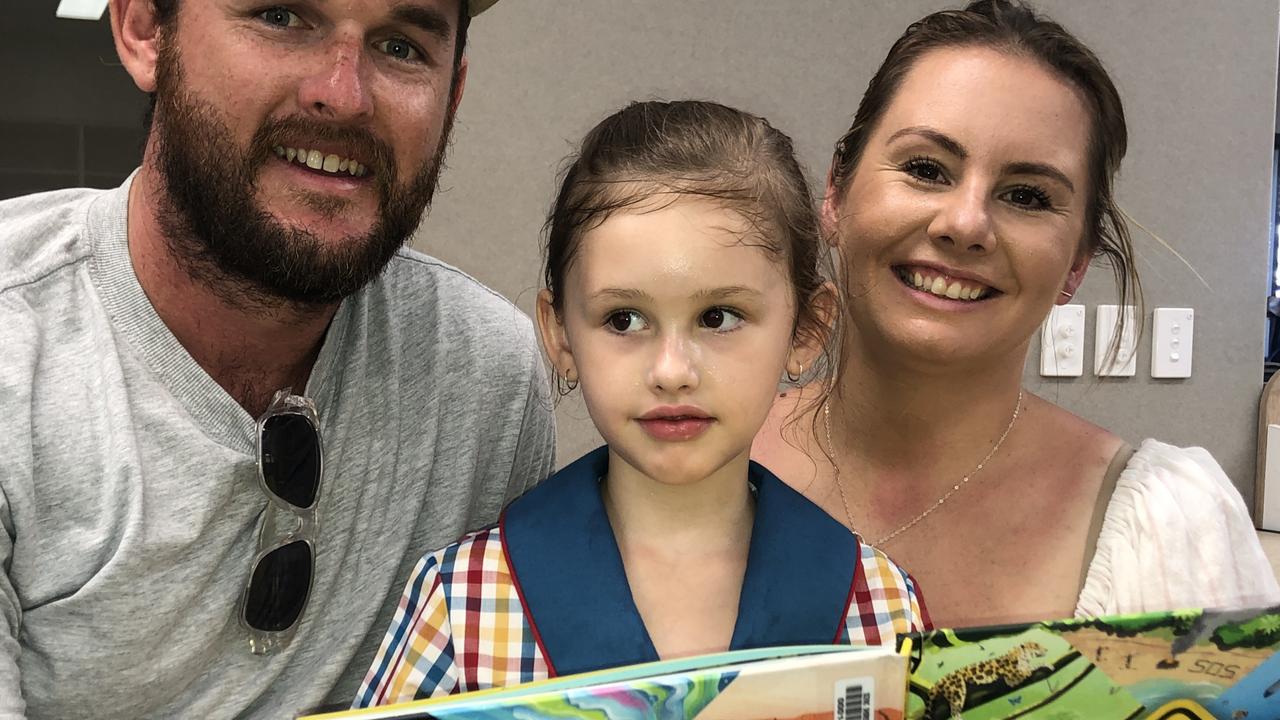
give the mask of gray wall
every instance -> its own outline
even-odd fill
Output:
[[[415,245],[473,273],[530,311],[539,281],[539,230],[562,157],[593,122],[631,99],[694,96],[712,98],[762,113],[793,136],[815,182],[824,172],[831,143],[843,132],[873,69],[904,26],[924,13],[953,3],[918,0],[504,0],[472,24],[472,70],[440,196]],[[1252,497],[1256,408],[1261,384],[1276,83],[1278,0],[1233,0],[1225,4],[1184,0],[1041,0],[1040,5],[1093,46],[1112,72],[1126,102],[1131,134],[1130,151],[1119,187],[1119,200],[1131,215],[1187,258],[1207,280],[1207,288],[1159,243],[1135,229],[1149,306],[1190,306],[1197,309],[1195,375],[1187,381],[1159,381],[1149,378],[1149,341],[1141,343],[1137,378],[1100,382],[1090,377],[1057,381],[1036,376],[1038,345],[1029,361],[1027,387],[1135,441],[1152,435],[1177,444],[1203,444],[1217,456],[1248,499]],[[11,101],[0,106],[0,123],[135,127],[143,102],[120,68],[112,67],[107,24],[52,20],[52,4],[23,2],[0,3],[0,82]],[[583,407],[572,397],[559,407],[562,464],[598,442]],[[1106,267],[1097,267],[1078,296],[1089,308],[1091,337],[1094,304],[1113,301]],[[19,144],[7,135],[4,152],[12,155]]]
[[[824,173],[831,145],[846,126],[872,71],[907,23],[948,3],[918,0],[788,0],[554,0],[504,0],[473,24],[470,77],[444,187],[416,246],[461,266],[530,309],[539,281],[538,233],[562,156],[596,120],[633,98],[706,96],[759,112],[793,135],[815,182]],[[1038,341],[1028,364],[1027,387],[1136,442],[1152,436],[1174,443],[1204,445],[1217,456],[1248,500],[1252,497],[1257,403],[1261,387],[1277,55],[1278,0],[1207,3],[1190,0],[1042,0],[1040,6],[1091,45],[1108,66],[1126,102],[1132,142],[1117,194],[1127,212],[1184,256],[1208,280],[1207,288],[1159,243],[1135,229],[1149,306],[1192,306],[1197,312],[1193,378],[1181,382],[1150,379],[1150,344],[1143,337],[1136,378],[1099,382],[1095,378],[1043,379],[1038,376]],[[599,441],[575,395],[560,406],[560,462],[569,461]],[[1095,267],[1078,298],[1089,306],[1089,336],[1093,331],[1093,305],[1114,301],[1107,267]]]

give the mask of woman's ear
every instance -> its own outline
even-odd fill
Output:
[[[153,0],[111,0],[109,7],[112,32],[117,53],[121,62],[140,90],[149,93],[155,92],[159,49],[162,30],[158,23]]]
[[[1090,264],[1092,257],[1088,252],[1081,252],[1072,266],[1055,301],[1055,305],[1064,305],[1072,301],[1076,292],[1083,281]]]
[[[820,216],[820,231],[830,246],[835,247],[839,244],[837,229],[838,229],[838,192],[833,183],[833,169],[829,169],[827,175],[824,194]]]
[[[578,378],[577,370],[562,320],[554,307],[553,296],[549,290],[544,289],[539,292],[537,297],[535,319],[544,348],[557,374],[565,378],[567,382],[574,383]]]
[[[809,312],[798,314],[799,319],[792,341],[792,348],[787,361],[786,371],[793,376],[800,376],[804,369],[812,368],[828,347],[837,340],[837,331],[840,309],[838,289],[830,282],[824,282],[807,301]]]

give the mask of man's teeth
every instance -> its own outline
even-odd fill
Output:
[[[296,162],[310,168],[335,174],[344,173],[357,177],[364,177],[367,173],[367,167],[352,159],[340,157],[334,154],[325,155],[316,150],[310,150],[302,148],[286,148],[282,146],[276,146],[273,151],[280,157],[289,162]]]
[[[945,277],[924,274],[919,271],[900,271],[900,277],[915,289],[951,299],[972,301],[983,298],[988,294],[989,288],[983,285],[954,280],[948,282]]]

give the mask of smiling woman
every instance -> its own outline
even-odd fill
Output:
[[[1122,439],[1020,388],[1030,340],[1052,306],[1069,302],[1094,257],[1104,256],[1115,271],[1122,301],[1137,290],[1129,239],[1111,189],[1128,141],[1120,97],[1097,57],[1067,31],[1019,2],[980,0],[961,10],[934,13],[909,26],[873,77],[851,127],[835,148],[823,210],[824,229],[840,252],[843,308],[848,322],[841,349],[840,382],[781,397],[755,445],[754,456],[908,567],[928,590],[933,621],[942,625],[969,625],[1051,617],[1275,602],[1280,594],[1239,495],[1208,452],[1146,440],[1134,451]],[[830,391],[829,401],[807,411],[797,400]],[[784,423],[798,414],[813,422]]]

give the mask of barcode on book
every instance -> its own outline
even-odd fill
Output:
[[[836,682],[835,691],[835,720],[870,720],[874,709],[874,700],[873,696],[874,684],[873,678],[865,677]]]

